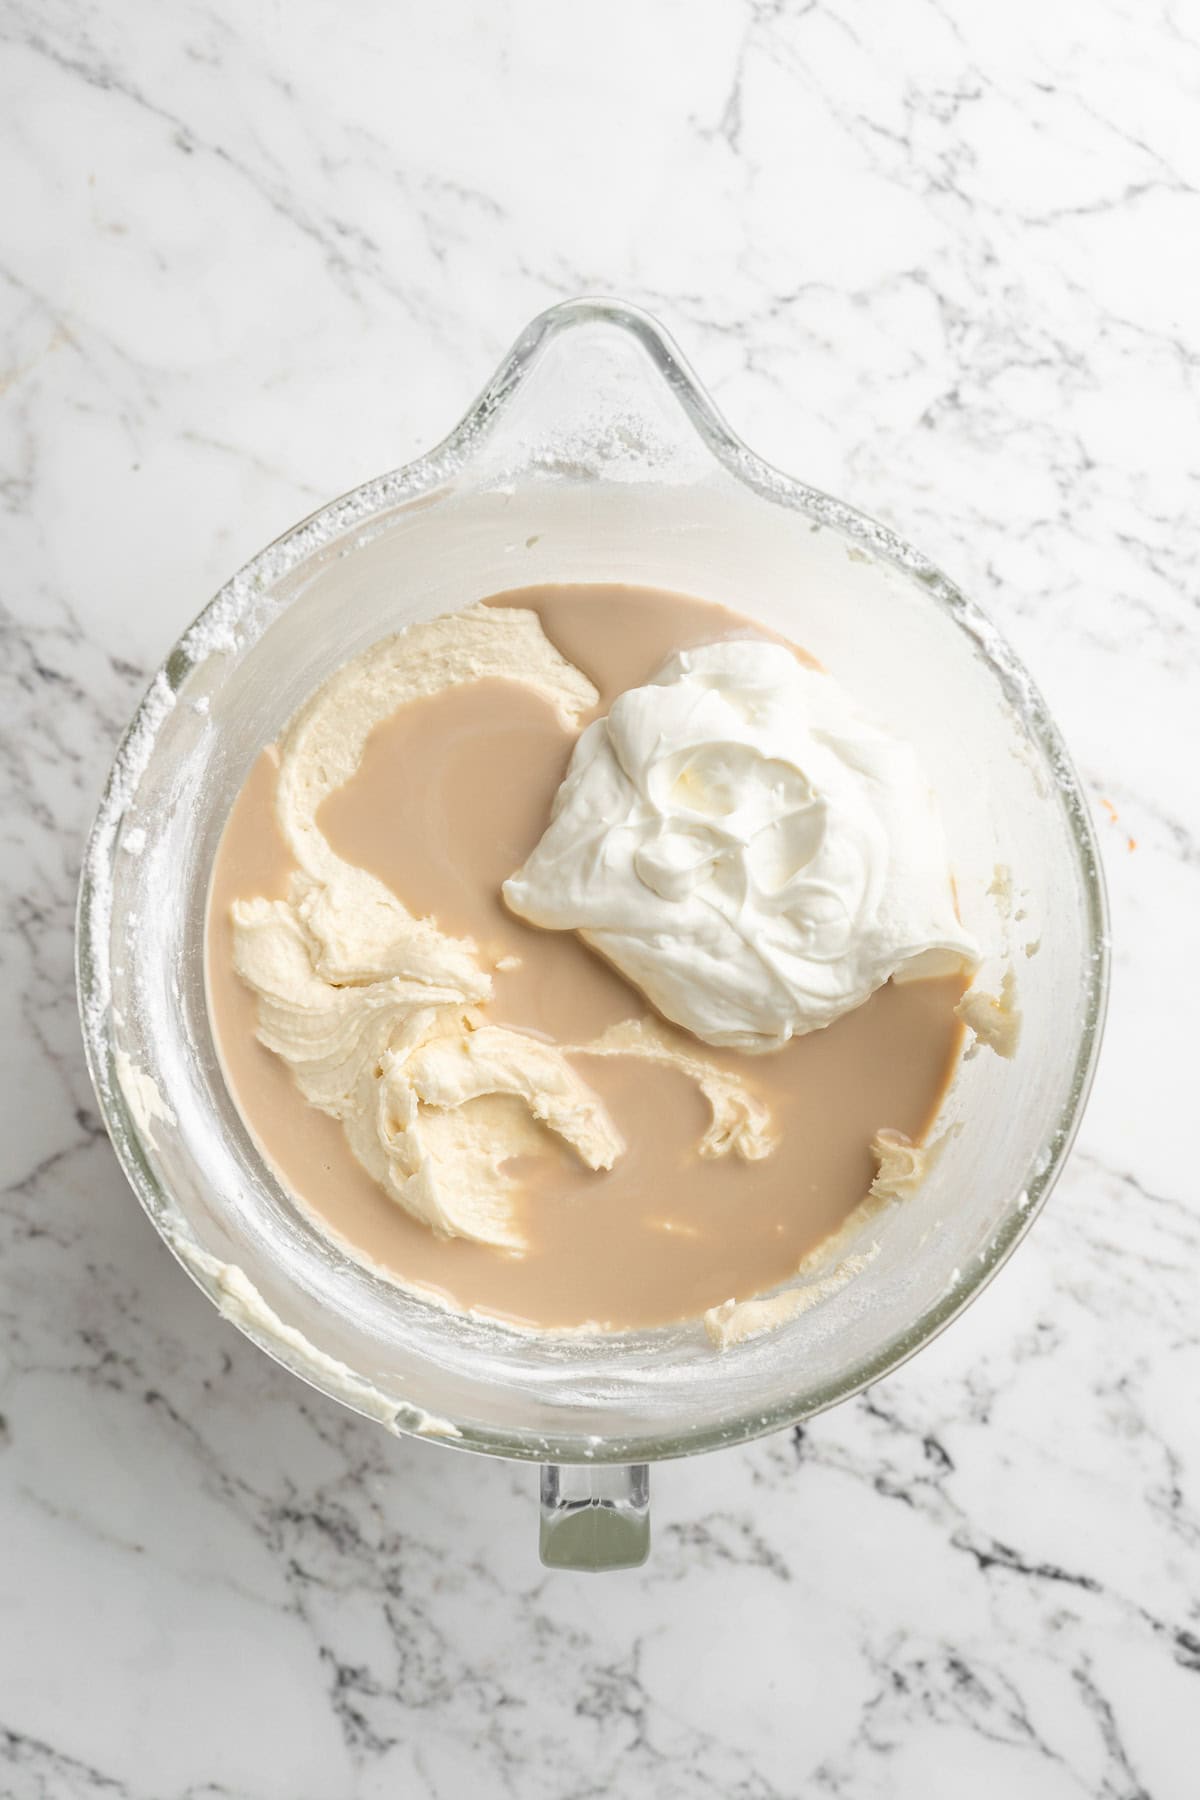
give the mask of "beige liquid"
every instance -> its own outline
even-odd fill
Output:
[[[294,864],[274,820],[274,757],[263,752],[236,802],[218,852],[210,897],[208,953],[209,1010],[229,1085],[248,1126],[285,1183],[337,1236],[401,1281],[434,1290],[456,1306],[536,1326],[648,1326],[693,1316],[729,1298],[746,1299],[780,1283],[863,1200],[874,1172],[868,1142],[880,1126],[922,1139],[934,1116],[960,1049],[962,1029],[952,1012],[965,984],[957,978],[885,987],[855,1013],[772,1054],[752,1056],[696,1045],[697,1051],[745,1078],[770,1107],[779,1142],[759,1163],[696,1155],[709,1113],[694,1084],[678,1071],[633,1059],[577,1056],[577,1068],[602,1097],[629,1147],[610,1172],[590,1172],[549,1132],[544,1155],[521,1160],[519,1222],[530,1247],[522,1257],[463,1240],[440,1240],[388,1198],[352,1157],[339,1124],[303,1101],[285,1064],[257,1043],[255,999],[233,972],[230,906],[235,897],[284,897]],[[522,966],[495,974],[489,1019],[579,1044],[622,1019],[647,1016],[643,998],[572,933],[541,932],[508,914],[498,889],[540,838],[574,741],[544,700],[520,684],[490,678],[404,707],[372,733],[355,776],[321,806],[317,824],[337,853],[383,879],[411,912],[477,941],[484,966],[514,955]],[[584,586],[522,590],[495,603],[535,608],[551,641],[598,686],[602,715],[618,692],[648,680],[673,650],[759,629],[721,607],[653,590]]]

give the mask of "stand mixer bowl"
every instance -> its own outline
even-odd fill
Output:
[[[730,432],[665,332],[643,312],[611,300],[576,300],[553,308],[529,325],[463,422],[427,457],[351,492],[293,528],[239,572],[180,639],[155,677],[117,753],[88,846],[79,900],[78,983],[89,1069],[116,1152],[144,1208],[194,1280],[259,1346],[313,1385],[396,1430],[439,1436],[459,1448],[542,1463],[542,1557],[575,1568],[627,1566],[645,1558],[649,1530],[647,1463],[744,1441],[812,1416],[888,1373],[934,1337],[985,1285],[1022,1238],[1055,1181],[1081,1118],[1098,1051],[1107,987],[1107,923],[1098,857],[1079,782],[1034,685],[992,625],[942,574],[887,529],[766,465]],[[612,1337],[538,1336],[450,1313],[373,1273],[324,1236],[292,1200],[254,1146],[222,1079],[206,1011],[203,954],[207,883],[223,822],[256,754],[335,667],[404,625],[534,582],[643,582],[722,602],[803,644],[889,729],[913,742],[940,797],[965,924],[990,950],[993,973],[1014,965],[1023,1036],[1012,1062],[984,1052],[963,1059],[937,1125],[945,1147],[918,1192],[865,1226],[866,1264],[778,1331],[715,1353],[699,1322]]]

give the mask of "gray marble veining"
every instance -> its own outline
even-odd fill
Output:
[[[0,594],[2,617],[0,1044],[0,1792],[31,1800],[370,1800],[373,1796],[874,1797],[1191,1800],[1200,1703],[1200,1212],[1193,1141],[1200,853],[1197,770],[1200,348],[1192,265],[1200,218],[1200,23],[1184,6],[812,2],[654,0],[593,9],[182,5],[130,8],[0,0]],[[645,302],[675,330],[735,426],[769,458],[899,526],[991,610],[1044,688],[1093,794],[1114,905],[1115,981],[1108,1046],[1076,1156],[1027,1245],[960,1323],[891,1381],[795,1433],[656,1473],[656,1552],[646,1571],[592,1584],[536,1565],[530,1472],[387,1438],[289,1379],[224,1325],[175,1270],[127,1191],[98,1125],[79,1047],[71,982],[72,913],[80,843],[118,732],[164,649],[230,570],[311,505],[435,441],[525,320],[550,299],[592,288]]]

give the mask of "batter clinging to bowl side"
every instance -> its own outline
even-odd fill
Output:
[[[405,1284],[524,1327],[613,1329],[690,1319],[776,1288],[865,1201],[881,1162],[928,1132],[962,1044],[956,1009],[978,953],[957,919],[942,827],[911,750],[861,717],[843,689],[802,655],[723,607],[654,590],[589,586],[521,590],[420,625],[377,645],[325,682],[251,771],[220,842],[208,907],[209,1012],[230,1087],[249,1129],[293,1196],[353,1251]]]

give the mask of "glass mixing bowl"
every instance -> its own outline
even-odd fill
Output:
[[[636,1563],[648,1544],[647,1462],[736,1443],[804,1419],[885,1375],[940,1331],[1003,1264],[1043,1203],[1071,1144],[1094,1072],[1107,986],[1106,911],[1096,849],[1077,778],[1035,687],[992,625],[944,576],[887,529],[767,466],[731,433],[663,330],[643,312],[609,300],[579,300],[555,307],[530,324],[464,421],[428,457],[358,488],[292,529],[231,580],[168,655],[119,747],[90,840],[79,898],[78,977],[87,1054],[100,1105],[120,1161],[146,1211],[194,1279],[260,1346],[303,1378],[371,1417],[470,1450],[543,1463],[542,1556],[579,1567]],[[1013,965],[1024,1026],[1013,1061],[982,1051],[963,1060],[942,1113],[945,1149],[917,1194],[870,1221],[867,1265],[779,1331],[716,1354],[698,1323],[611,1338],[539,1338],[447,1312],[399,1289],[338,1250],[295,1205],[258,1154],[223,1084],[204,1003],[203,924],[208,873],[227,812],[257,752],[333,669],[388,632],[495,592],[537,582],[642,581],[723,602],[780,630],[821,659],[887,726],[914,742],[941,798],[965,923],[990,949],[985,982]]]

